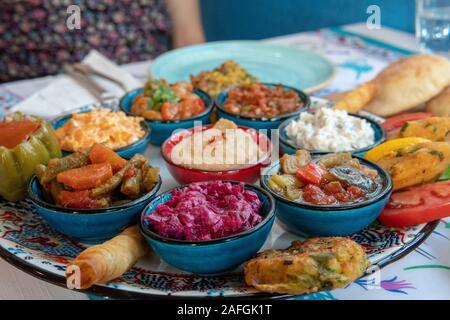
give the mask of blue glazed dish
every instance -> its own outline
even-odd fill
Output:
[[[169,82],[174,82],[182,80],[189,80],[191,75],[195,75],[207,70],[212,70],[227,60],[233,60],[262,82],[281,83],[310,92],[315,92],[329,85],[333,79],[336,72],[334,64],[325,57],[311,51],[274,44],[270,44],[254,41],[215,41],[172,50],[157,57],[151,64],[151,73],[155,79],[165,79]],[[243,3],[237,1],[236,5]]]
[[[279,161],[273,164],[263,172],[261,179],[261,185],[266,190],[275,198],[276,204],[277,217],[285,228],[291,232],[303,236],[348,236],[358,232],[365,228],[376,220],[386,205],[392,192],[392,181],[389,174],[384,169],[372,162],[360,157],[353,157],[358,159],[362,164],[376,170],[381,178],[382,186],[378,193],[372,198],[368,200],[360,202],[341,205],[317,205],[304,202],[297,202],[290,200],[275,192],[268,186],[268,179],[273,175],[278,173],[280,169],[280,165]],[[314,158],[318,161],[318,156]]]
[[[49,203],[44,198],[43,192],[39,182],[35,175],[29,183],[28,190],[29,196],[33,205],[37,212],[52,228],[61,233],[85,243],[98,243],[103,242],[117,235],[126,227],[136,223],[139,215],[147,204],[149,203],[160,188],[161,184],[161,178],[149,193],[129,203],[109,208],[99,209],[78,209],[66,208]]]
[[[296,92],[300,99],[303,103],[303,107],[299,110],[295,112],[290,113],[276,117],[270,118],[264,118],[248,117],[235,114],[229,112],[224,109],[223,106],[226,101],[228,97],[228,91],[231,89],[228,89],[222,92],[217,96],[216,101],[217,113],[220,118],[225,118],[234,122],[239,126],[244,126],[252,128],[258,130],[264,129],[269,130],[267,134],[270,138],[271,134],[270,130],[278,128],[282,122],[289,118],[297,115],[304,111],[309,109],[311,102],[309,96],[304,92],[288,86],[282,85],[285,90],[293,91]],[[269,84],[265,83],[263,84],[269,87],[274,87],[279,84]]]
[[[200,114],[188,119],[170,121],[144,120],[151,127],[152,133],[150,143],[154,145],[160,145],[173,134],[176,130],[187,129],[194,127],[197,123],[200,125],[204,125],[209,123],[214,103],[212,98],[205,92],[198,89],[194,89],[194,93],[202,99],[205,104],[205,111]],[[126,93],[121,99],[119,105],[120,109],[128,115],[135,116],[131,111],[131,107],[135,97],[143,92],[143,88],[139,88]]]
[[[356,150],[350,151],[353,155],[362,157],[370,150],[386,141],[386,133],[384,129],[380,124],[373,120],[367,117],[362,116],[357,114],[349,113],[351,116],[365,120],[369,123],[373,130],[375,139],[374,143],[364,148]],[[298,149],[304,149],[296,146],[288,137],[286,131],[287,126],[293,121],[298,119],[299,116],[294,116],[284,121],[279,127],[279,145],[281,154],[295,154]],[[308,150],[312,156],[318,156],[328,154],[333,152],[322,151],[312,150]]]
[[[146,152],[147,147],[150,142],[151,138],[151,129],[145,121],[141,121],[141,127],[145,132],[144,136],[137,141],[127,146],[114,150],[121,157],[129,159],[138,153],[142,154]],[[52,124],[55,129],[62,127],[65,123],[69,121],[75,112],[73,112],[70,114],[61,116],[53,120]],[[63,150],[63,157],[71,153],[71,152]],[[76,112],[88,112],[93,110],[92,108],[81,111]]]
[[[204,275],[219,274],[233,269],[254,256],[263,245],[270,233],[275,217],[275,205],[273,197],[266,191],[258,187],[252,185],[246,184],[245,189],[254,191],[258,196],[262,203],[260,213],[263,219],[259,224],[252,228],[232,236],[205,241],[191,241],[170,239],[161,236],[152,231],[145,217],[151,214],[159,204],[167,202],[172,196],[172,190],[162,194],[152,200],[144,210],[141,216],[140,223],[140,229],[146,240],[153,249],[158,253],[161,258],[169,264],[179,269],[197,274]],[[240,182],[228,181],[235,184]]]

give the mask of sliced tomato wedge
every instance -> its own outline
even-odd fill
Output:
[[[382,224],[391,227],[406,227],[441,219],[450,216],[450,181],[444,181],[410,188],[396,192],[392,195],[388,204],[380,215],[379,220]]]
[[[336,198],[332,195],[328,195],[318,186],[312,184],[308,184],[304,189],[303,198],[306,201],[315,204],[322,205],[337,204],[338,202]]]
[[[325,175],[327,171],[323,168],[320,166],[312,162],[302,167],[297,171],[296,175],[298,179],[306,184],[310,184],[319,185],[321,184],[323,180],[323,176]]]
[[[433,114],[428,112],[416,112],[414,113],[408,113],[402,114],[388,118],[382,124],[382,125],[387,132],[392,131],[396,129],[400,129],[406,121],[414,121],[424,119],[433,116]]]

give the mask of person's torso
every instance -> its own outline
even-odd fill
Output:
[[[169,36],[170,24],[164,0],[2,0],[0,6],[0,81],[9,81],[15,79],[34,77],[58,72],[64,63],[79,61],[92,49],[96,49],[119,64],[150,59],[167,50],[169,46]]]

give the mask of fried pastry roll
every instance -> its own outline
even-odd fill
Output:
[[[80,253],[76,258],[69,266],[73,265],[78,266],[80,273],[80,289],[85,289],[90,287],[95,284],[105,283],[120,276],[129,270],[141,258],[146,254],[148,247],[137,226],[133,226],[126,229],[120,234],[112,239],[102,244],[92,246]],[[66,271],[66,277],[68,278],[73,274]]]
[[[340,97],[336,103],[333,108],[336,110],[344,110],[352,113],[356,113],[365,107],[377,94],[378,90],[375,81],[369,81],[359,86],[353,90],[348,92]]]

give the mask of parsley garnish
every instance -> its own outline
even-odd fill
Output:
[[[400,131],[402,133],[409,127],[409,123],[407,121],[402,127]]]
[[[144,93],[146,97],[152,98],[147,101],[147,108],[156,111],[160,111],[160,107],[166,102],[174,103],[178,103],[180,99],[171,88],[168,84],[160,80],[153,80],[147,82],[144,88]]]
[[[450,166],[447,167],[447,168],[438,180],[439,181],[445,181],[450,180]]]

